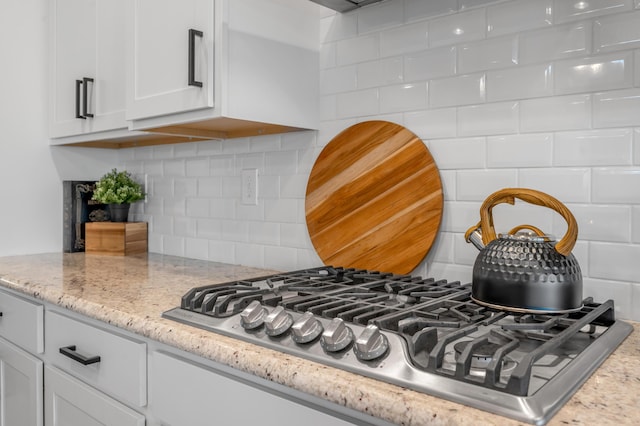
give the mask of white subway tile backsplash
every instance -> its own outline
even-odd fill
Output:
[[[424,21],[406,25],[400,27],[380,32],[380,57],[395,56],[423,50],[428,47],[428,21]]]
[[[208,260],[209,256],[209,244],[208,240],[204,239],[190,238],[185,238],[185,257],[203,260]]]
[[[188,198],[186,201],[186,214],[190,217],[203,218],[209,217],[210,209],[210,200],[206,198]]]
[[[264,203],[258,203],[258,205],[246,205],[238,202],[236,208],[236,213],[235,217],[237,220],[248,221],[263,221],[265,217],[265,208]]]
[[[202,177],[197,179],[197,196],[207,198],[218,197],[222,195],[222,177]]]
[[[233,155],[218,155],[210,158],[210,168],[211,166],[210,175],[213,176],[224,176],[231,175],[235,173],[235,160]]]
[[[174,193],[173,189],[174,187],[172,178],[157,177],[152,179],[152,186],[149,196],[155,198],[168,198],[173,197]]]
[[[324,122],[331,120],[335,120],[337,117],[337,101],[335,95],[328,95],[324,96],[320,96],[319,103],[319,119]]]
[[[490,194],[500,188],[517,186],[517,169],[500,169],[498,170],[462,170],[457,172],[456,181],[456,196],[458,201],[476,201],[483,202],[487,195]]]
[[[590,242],[589,273],[589,277],[611,280],[637,282],[640,271],[640,245],[610,243]]]
[[[486,148],[486,141],[484,137],[477,138],[445,139],[439,139],[430,141],[429,148],[440,170],[454,169],[485,168]]]
[[[618,14],[597,19],[593,24],[594,52],[606,52],[614,50],[620,50],[637,49],[640,45],[640,25],[638,25],[640,18],[640,11],[630,13]]]
[[[453,170],[444,170],[440,169],[440,177],[443,190],[443,196],[445,201],[451,201],[456,200],[456,181],[457,171]]]
[[[222,220],[222,239],[224,240],[236,242],[249,242],[249,224],[248,222],[233,220]]]
[[[379,90],[380,104],[380,113],[386,113],[416,110],[427,108],[427,83],[404,84],[381,87]]]
[[[458,65],[457,72],[462,74],[491,69],[504,68],[516,65],[518,62],[518,57],[517,40],[516,36],[506,36],[463,44],[458,47]]]
[[[460,76],[431,80],[429,83],[429,105],[434,108],[483,103],[486,97],[485,88],[485,74],[471,74]]]
[[[555,134],[553,152],[554,166],[585,166],[630,165],[632,148],[632,131],[628,129],[602,129],[571,132],[559,132]]]
[[[279,242],[281,246],[303,249],[307,248],[309,238],[306,224],[300,224],[284,223],[280,225],[280,229]]]
[[[447,263],[445,262],[452,263],[454,260],[454,253],[453,249],[454,245],[454,236],[459,235],[454,233],[446,232],[440,232],[436,238],[430,250],[429,255],[433,257],[433,261]]]
[[[463,237],[453,238],[454,248],[454,262],[457,264],[473,266],[478,255],[478,250],[471,244],[466,242]]]
[[[196,219],[191,217],[173,217],[174,224],[173,229],[173,235],[177,236],[186,237],[192,237],[196,235]]]
[[[166,159],[174,159],[174,145],[159,145],[151,147],[153,159],[159,159],[157,160]]]
[[[554,22],[559,23],[570,21],[579,20],[631,10],[633,6],[633,0],[592,0],[586,1],[564,0],[554,0]]]
[[[224,241],[209,240],[209,245],[208,249],[209,253],[209,260],[228,263],[233,264],[237,264],[235,254],[235,249],[234,244]],[[255,265],[257,260],[253,259],[250,265]]]
[[[519,171],[519,186],[538,190],[550,194],[564,203],[584,203],[590,201],[590,169],[585,168],[541,169],[524,169]]]
[[[326,17],[321,20],[321,41],[328,42],[337,41],[352,37],[357,34],[357,14],[344,14],[339,13]]]
[[[339,66],[353,64],[378,58],[379,54],[379,49],[378,34],[372,34],[370,35],[362,36],[349,39],[343,40],[337,42],[337,63]]]
[[[632,206],[632,217],[631,222],[632,226],[631,241],[634,243],[640,243],[640,206]]]
[[[404,60],[404,79],[408,82],[431,79],[434,78],[454,75],[456,71],[456,47],[446,46],[447,47],[436,48],[405,55]]]
[[[382,2],[363,9],[359,13],[357,18],[358,32],[359,34],[368,33],[374,31],[379,31],[385,28],[402,24],[404,19],[404,13],[403,9],[398,7],[390,2]]]
[[[278,245],[280,244],[280,229],[281,225],[279,223],[251,221],[249,224],[249,233],[252,242],[259,244]]]
[[[290,269],[289,265],[297,263],[297,250],[293,248],[283,247],[270,247],[264,251],[264,267],[271,268],[277,270],[285,270]]]
[[[593,95],[593,123],[594,127],[620,127],[637,125],[640,114],[640,88],[622,90],[597,93]]]
[[[626,243],[630,242],[631,216],[631,208],[628,206],[604,205],[573,205],[570,209],[577,221],[579,230],[579,236],[580,240],[619,242]]]
[[[357,64],[357,88],[361,89],[399,83],[404,80],[403,63],[402,57],[391,57],[393,58],[382,59],[378,61],[373,61]]]
[[[601,303],[611,299],[615,300],[614,312],[617,318],[625,318],[637,320],[638,317],[634,318],[632,314],[632,305],[633,287],[630,283],[611,281],[608,277],[604,279],[583,279],[583,294],[594,298],[594,302]],[[580,262],[581,266],[585,263]]]
[[[451,137],[456,136],[456,123],[457,109],[451,108],[432,109],[420,111],[406,112],[404,118],[404,126],[423,139],[429,139]]]
[[[276,200],[271,200],[269,199],[265,200],[265,220],[270,221],[284,223],[294,223],[298,222],[298,213],[301,206],[305,203],[298,201],[300,200],[283,198]]]
[[[145,161],[145,162],[141,164],[144,164],[144,173],[154,176],[161,176],[163,173],[163,166],[162,161]]]
[[[594,168],[592,180],[593,189],[592,200],[595,203],[624,204],[640,204],[640,167],[604,167],[602,168]]]
[[[551,64],[540,64],[509,69],[505,69],[487,72],[487,99],[491,102],[496,101],[526,99],[531,98],[549,96],[553,95],[553,87],[552,68]]]
[[[484,9],[476,9],[436,19],[429,21],[429,45],[432,47],[447,45],[486,38],[486,14]]]
[[[473,226],[480,221],[479,211],[481,204],[480,202],[445,202],[443,212],[441,228],[440,230],[444,232],[451,232],[459,234],[462,239],[464,234],[471,226]]]
[[[571,24],[547,28],[540,30],[522,33],[518,34],[519,40],[519,60],[521,64],[530,64],[577,56],[585,56],[591,52],[591,40],[592,28],[589,22],[580,22]]]
[[[524,132],[532,132],[562,130],[587,129],[591,124],[591,96],[586,94],[581,95],[557,96],[556,97],[525,100],[520,102],[520,129]]]
[[[186,202],[185,198],[165,198],[163,204],[163,208],[164,214],[172,216],[184,216],[186,213]]]
[[[549,133],[533,133],[529,134],[497,136],[487,138],[487,166],[491,168],[544,167],[550,167],[552,164],[553,152],[553,136]]]
[[[621,89],[633,86],[633,52],[619,52],[617,53],[592,57],[557,61],[554,65],[554,85],[556,94],[565,94]]]
[[[209,158],[205,157],[203,158],[191,158],[186,160],[186,176],[209,176],[210,170]]]
[[[492,103],[463,107],[458,108],[458,136],[464,136],[491,135],[517,133],[519,125],[519,107],[517,102],[503,102],[501,103]]]
[[[378,91],[377,88],[362,90],[339,94],[336,96],[337,104],[337,114],[338,118],[343,118],[364,116],[377,114],[379,112]]]
[[[217,155],[222,153],[222,140],[211,140],[209,141],[197,142],[197,155],[202,156],[206,156]]]
[[[306,192],[307,178],[308,174],[301,175],[283,176],[279,183],[279,189],[278,193],[285,198],[291,198],[304,199]],[[275,196],[266,198],[276,198]]]
[[[155,234],[173,234],[173,218],[170,216],[155,215],[152,224],[152,232]]]
[[[222,234],[222,222],[218,219],[197,219],[196,226],[196,233],[197,237],[209,240],[217,240],[221,238]]]
[[[186,176],[186,164],[184,159],[179,159],[177,160],[163,160],[163,173],[166,177],[168,175],[171,176]]]
[[[175,197],[187,197],[196,196],[198,190],[197,184],[198,180],[195,178],[174,178],[174,193]]]
[[[349,65],[340,67],[324,69],[320,73],[321,84],[320,85],[322,94],[331,94],[344,92],[353,90],[357,88],[357,70],[356,65]]]
[[[185,257],[185,238],[181,237],[169,235],[163,235],[162,238],[163,253],[174,256]]]
[[[412,21],[420,19],[429,18],[453,13],[458,10],[458,0],[441,0],[435,1],[413,0],[405,0],[404,4],[406,21]]]
[[[548,26],[552,24],[552,13],[553,9],[551,0],[539,0],[535,1],[523,0],[518,0],[495,5],[487,8],[488,35],[491,36],[521,32],[536,28]]]
[[[633,146],[633,164],[638,165],[640,165],[640,129],[634,129]]]
[[[297,151],[291,150],[292,151],[269,152],[264,155],[264,175],[291,175],[296,174],[298,159]],[[260,181],[260,172],[257,180]]]
[[[236,204],[235,200],[226,199],[218,198],[212,198],[210,201],[210,217],[218,219],[234,219],[236,216]]]

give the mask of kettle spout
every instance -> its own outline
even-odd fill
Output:
[[[465,241],[468,243],[472,243],[477,249],[481,251],[485,248],[485,244],[483,243],[482,234],[480,226],[474,228],[473,227],[468,230],[465,234]]]

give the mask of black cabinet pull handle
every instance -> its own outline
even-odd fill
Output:
[[[203,83],[195,80],[195,37],[197,36],[203,38],[203,32],[198,30],[193,29],[189,29],[188,52],[188,85],[193,86],[199,87],[203,87]]]
[[[80,114],[80,86],[84,85],[82,80],[76,80],[76,84],[75,89],[76,93],[75,112],[75,117],[81,119],[85,119],[87,118]]]
[[[3,314],[0,310],[0,318],[1,316],[2,318]]]
[[[100,362],[101,360],[100,356],[86,357],[76,352],[76,348],[75,344],[70,346],[59,348],[60,353],[84,365],[88,365]]]
[[[88,95],[88,84],[90,81],[93,85],[94,80],[91,78],[84,77],[83,80],[83,114],[84,118],[89,117],[91,118],[95,116],[91,113],[88,113],[88,105],[87,101]]]

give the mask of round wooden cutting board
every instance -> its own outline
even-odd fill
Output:
[[[307,225],[312,242],[322,261],[328,265],[360,268],[402,274],[407,274],[417,267],[430,249],[437,234],[442,215],[443,205],[442,185],[436,164],[423,142],[414,134],[402,126],[384,121],[368,121],[351,126],[336,136],[323,150],[313,166],[307,187],[305,208]]]

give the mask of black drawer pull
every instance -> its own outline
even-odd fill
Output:
[[[59,348],[60,353],[84,365],[88,365],[100,362],[101,360],[100,356],[86,357],[76,352],[76,348],[75,344],[70,346]]]
[[[88,117],[93,119],[94,115],[93,114],[88,112],[88,84],[90,81],[93,85],[94,80],[91,78],[84,77],[83,80],[83,115],[86,119]]]
[[[75,103],[75,117],[81,119],[85,119],[87,118],[82,115],[81,116],[80,110],[81,96],[80,98],[81,87],[83,84],[83,80],[76,80],[75,92],[76,96]]]
[[[0,318],[1,316],[2,318],[3,314],[0,310]]]
[[[202,87],[203,83],[199,81],[195,80],[195,36],[202,38],[203,36],[203,32],[195,29],[189,29],[188,46],[188,85],[191,86]]]

